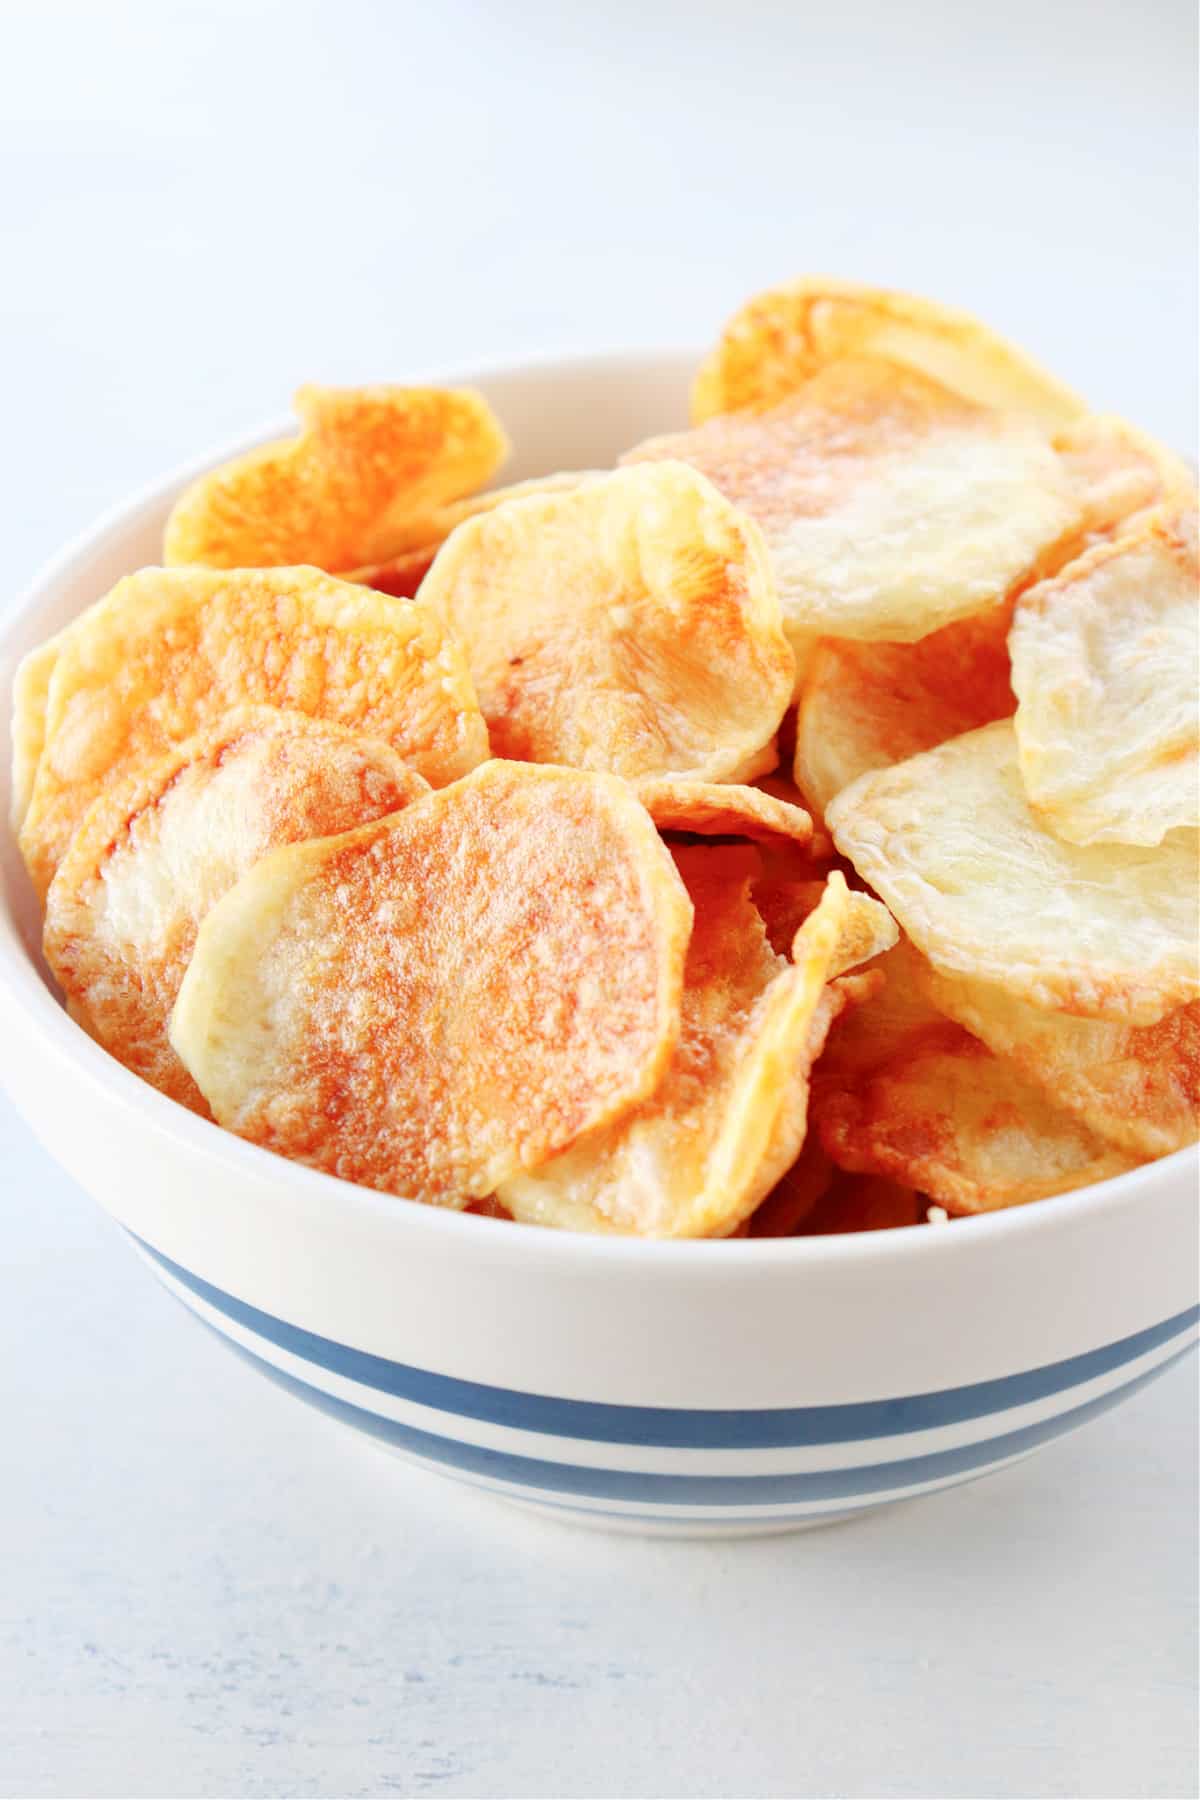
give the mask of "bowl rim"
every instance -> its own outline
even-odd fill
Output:
[[[524,1259],[533,1253],[558,1264],[615,1265],[650,1279],[691,1271],[797,1270],[808,1265],[901,1260],[940,1249],[985,1254],[992,1241],[1074,1229],[1084,1219],[1138,1206],[1149,1188],[1173,1182],[1186,1166],[1200,1184],[1200,1146],[1189,1146],[1108,1179],[1043,1201],[952,1219],[954,1230],[901,1227],[807,1238],[657,1239],[560,1231],[518,1221],[504,1222],[367,1188],[287,1159],[240,1138],[172,1101],[121,1065],[72,1021],[44,983],[5,906],[0,913],[0,1006],[74,1076],[100,1091],[139,1130],[211,1163],[252,1185],[288,1186],[295,1202],[333,1217],[351,1214],[383,1231],[467,1234],[462,1243],[494,1253],[509,1246]],[[10,677],[21,654],[16,644],[50,590],[116,532],[218,463],[295,429],[292,416],[275,417],[171,468],[105,509],[44,562],[0,622],[0,666]],[[702,353],[692,346],[640,345],[579,353],[559,350],[498,357],[474,366],[440,365],[413,373],[412,383],[485,387],[489,381],[558,378],[590,373],[630,378],[639,367],[694,366]],[[11,680],[7,681],[4,707],[11,705]]]

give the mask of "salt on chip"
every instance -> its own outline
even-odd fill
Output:
[[[64,634],[49,685],[45,716],[45,742],[19,841],[35,886],[43,894],[89,804],[115,780],[160,755],[237,704],[268,704],[325,718],[382,739],[435,786],[457,778],[488,755],[486,731],[463,659],[434,614],[418,602],[392,600],[309,569],[221,571],[148,569],[127,578]]]
[[[879,1174],[922,1191],[955,1213],[981,1212],[1021,1204],[1110,1178],[1136,1165],[1136,1161],[1101,1141],[1005,1059],[996,1057],[970,1033],[947,1021],[938,1033],[880,1063],[849,1086],[825,1080],[813,1096],[823,1147],[838,1166],[855,1172]]]
[[[759,530],[694,470],[676,464],[617,471],[567,493],[515,500],[461,524],[443,546],[420,592],[464,645],[495,752],[502,756],[612,771],[630,778],[681,774],[701,780],[745,780],[774,764],[773,737],[791,696],[794,663],[781,629],[777,600]]]
[[[170,1046],[166,1027],[202,921],[215,902],[266,852],[283,844],[339,833],[399,810],[430,788],[388,745],[302,714],[247,707],[234,712],[144,769],[109,787],[90,807],[48,891],[44,938],[45,955],[75,1017],[111,1054],[161,1091],[198,1111],[207,1111],[199,1091]]]
[[[685,971],[680,1042],[655,1092],[628,1117],[587,1138],[539,1170],[507,1180],[498,1193],[517,1219],[569,1229],[660,1237],[728,1236],[741,1225],[802,1149],[806,1128],[808,1072],[845,997],[826,984],[842,928],[848,893],[840,876],[832,878],[827,894],[801,933],[792,965],[772,952],[749,894],[756,858],[737,848],[691,847],[674,852],[694,905],[695,919]]]
[[[719,344],[704,363],[693,386],[692,415],[697,424],[716,415],[746,408],[762,409],[774,405],[836,361],[870,355],[911,367],[977,404],[1027,412],[1051,427],[1068,421],[1084,411],[1082,400],[1025,354],[968,313],[904,293],[813,275],[759,294],[743,306],[726,327]]]
[[[795,783],[812,807],[822,814],[837,793],[863,773],[899,762],[962,733],[1011,714],[1014,707],[1007,639],[1012,603],[1003,603],[911,643],[893,644],[826,638],[816,644],[802,686],[796,719]]]
[[[934,1006],[967,1029],[1105,1141],[1134,1156],[1161,1157],[1195,1142],[1200,1134],[1200,1001],[1175,1009],[1151,1026],[1133,1026],[1037,1007],[989,983],[941,973],[927,966],[920,979]]]
[[[1010,638],[1021,776],[1032,806],[1054,833],[1074,844],[1156,845],[1180,826],[1200,827],[1200,563],[1197,556],[1197,516],[1167,509],[1147,515],[1127,533],[1091,551],[1018,599]]]
[[[279,850],[262,859],[206,916],[175,1007],[170,1039],[221,1123],[259,1145],[366,1186],[453,1208],[490,1195],[519,1170],[535,1168],[585,1132],[618,1117],[653,1091],[679,1035],[681,983],[692,910],[669,853],[628,786],[604,775],[496,761],[382,821],[342,835]]]
[[[755,787],[732,783],[705,782],[679,777],[654,777],[634,783],[638,796],[660,830],[709,835],[743,836],[752,839],[788,838],[799,844],[809,844],[813,833],[810,814]]]
[[[827,810],[827,822],[835,841],[935,968],[993,982],[1032,1003],[1129,1024],[1148,1025],[1200,996],[1200,949],[1197,942],[1198,833],[1174,831],[1155,849],[1113,844],[1076,847],[1045,829],[1027,803],[1011,721],[1001,721],[953,739],[899,765],[864,775],[840,793]]]
[[[301,436],[260,447],[200,477],[176,500],[165,529],[164,562],[221,568],[272,567],[309,563],[336,573],[383,560],[410,546],[414,523],[488,480],[508,451],[507,439],[483,397],[474,391],[380,386],[358,389],[306,386],[297,393],[294,406],[301,423]]]
[[[1045,432],[1028,416],[978,407],[912,369],[866,359],[835,363],[770,412],[717,417],[687,433],[651,440],[626,455],[626,464],[671,457],[695,467],[762,528],[778,590],[784,623],[801,668],[814,635],[908,643],[998,603],[1077,538],[1085,520],[1085,501]]]

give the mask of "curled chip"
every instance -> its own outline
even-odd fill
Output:
[[[827,1077],[814,1094],[813,1109],[825,1150],[841,1168],[882,1175],[927,1193],[955,1213],[980,1212],[1020,1204],[1109,1178],[1134,1166],[1137,1162],[1100,1141],[1077,1119],[1054,1105],[1045,1092],[963,1029],[946,1020],[939,1032],[875,1065],[870,1074],[844,1086]]]
[[[215,902],[267,851],[283,844],[338,833],[396,811],[430,789],[388,745],[301,714],[246,707],[236,711],[143,770],[110,787],[93,803],[76,834],[48,892],[44,942],[46,956],[76,1019],[116,1058],[170,1097],[205,1112],[204,1100],[167,1041],[168,1020],[195,942],[198,925]]]
[[[976,403],[1027,412],[1049,426],[1068,421],[1084,410],[1082,401],[1035,362],[970,315],[915,296],[815,275],[762,293],[745,304],[727,326],[718,345],[703,365],[693,387],[692,410],[695,422],[742,408],[768,408],[809,381],[831,362],[870,354],[911,368]]]
[[[606,770],[630,777],[685,774],[702,780],[740,780],[774,765],[772,739],[790,698],[794,669],[758,529],[692,470],[678,464],[618,471],[568,493],[516,500],[460,524],[440,551],[420,594],[463,642],[497,755]]]
[[[751,893],[774,950],[790,956],[797,933],[824,897],[827,877],[799,879],[761,873],[753,880]],[[852,890],[848,891],[837,948],[832,961],[832,975],[842,974],[882,955],[896,944],[900,932],[884,905],[865,894]]]
[[[1042,429],[1027,416],[980,408],[919,373],[880,360],[835,363],[769,413],[721,416],[687,433],[649,441],[623,459],[630,463],[670,457],[694,466],[763,529],[786,629],[801,667],[814,635],[909,643],[962,618],[998,605],[1013,588],[1058,559],[1061,544],[1075,542],[1087,516],[1083,496]]]
[[[266,704],[325,718],[382,739],[434,786],[454,779],[487,757],[487,736],[463,659],[433,613],[419,603],[392,600],[308,569],[230,572],[150,569],[127,578],[63,634],[49,685],[45,711],[45,741],[19,842],[36,887],[43,894],[89,804],[119,777],[139,769],[238,704]]]
[[[811,842],[813,824],[807,811],[756,788],[739,784],[706,782],[677,777],[656,777],[635,782],[637,794],[660,830],[709,835],[743,836],[752,839],[789,838],[803,845]]]
[[[1153,1024],[1167,1012],[1200,997],[1197,933],[1198,838],[1195,831],[1173,831],[1156,850],[1114,844],[1079,847],[1062,841],[1040,824],[1024,796],[1012,723],[1003,720],[957,738],[899,765],[862,776],[831,803],[826,818],[836,843],[936,968],[993,982],[1012,994],[1039,1005],[1135,1025]]]
[[[481,395],[473,391],[379,386],[356,390],[306,386],[297,393],[294,406],[302,427],[300,437],[271,443],[236,459],[197,479],[177,500],[166,525],[163,559],[169,564],[197,564],[218,568],[286,566],[307,562],[335,573],[381,561],[411,545],[414,526],[442,505],[485,483],[508,452],[506,437]]]
[[[989,983],[941,973],[926,966],[921,979],[934,1005],[1008,1060],[1066,1111],[1083,1121],[1099,1138],[1135,1156],[1158,1157],[1187,1146],[1200,1136],[1200,1002],[1177,1008],[1151,1026],[1131,1026],[1037,1007]]]
[[[1055,445],[1084,504],[1084,531],[1092,540],[1122,527],[1144,511],[1163,504],[1195,505],[1196,479],[1183,461],[1170,450],[1121,419],[1103,415],[1086,415],[1056,434]]]
[[[1018,599],[1010,641],[1018,705],[1015,724],[1022,776],[1032,807],[1054,833],[1074,844],[1158,845],[1176,827],[1200,825],[1200,718],[1196,689],[1200,655],[1200,581],[1195,514],[1164,510],[1149,514],[1126,534],[1096,548]]]
[[[510,500],[570,491],[597,477],[602,471],[562,471],[473,495],[442,508],[413,524],[404,543],[387,561],[363,566],[350,572],[346,578],[381,591],[411,597],[430,568],[438,550],[456,527],[466,519],[491,511]]]
[[[772,952],[749,894],[757,859],[737,847],[678,849],[675,857],[693,900],[695,920],[685,971],[680,1041],[656,1090],[633,1113],[585,1139],[536,1172],[520,1174],[501,1185],[500,1197],[518,1219],[574,1230],[620,1232],[651,1237],[727,1236],[739,1227],[797,1156],[805,1138],[809,1070],[845,997],[826,983],[842,927],[847,895],[841,876],[832,877],[826,896],[800,934],[793,966]]]
[[[1011,714],[1014,707],[1007,640],[1012,604],[1003,604],[948,626],[912,644],[866,643],[828,637],[817,644],[802,684],[797,717],[795,769],[797,785],[812,806],[822,812],[838,793],[864,772],[898,763],[951,737]]]
[[[799,1234],[806,1236],[830,1235],[914,1226],[926,1223],[927,1200],[913,1189],[877,1175],[855,1175],[839,1170],[815,1206],[800,1223]]]
[[[207,914],[175,1007],[170,1039],[220,1122],[257,1144],[367,1186],[454,1208],[488,1195],[520,1169],[533,1169],[586,1132],[618,1117],[653,1091],[676,1041],[691,908],[669,854],[627,785],[597,774],[492,761],[452,786],[418,800],[393,817],[342,835],[272,852]]]

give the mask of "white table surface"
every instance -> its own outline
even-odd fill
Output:
[[[825,6],[611,0],[601,9],[524,3],[7,4],[0,7],[0,333],[5,592],[101,508],[176,461],[279,410],[300,379],[400,379],[429,365],[523,351],[707,338],[744,293],[810,267],[908,286],[977,308],[1093,397],[1187,448],[1195,430],[1191,5],[1074,0],[983,9],[946,0]],[[266,1385],[182,1314],[0,1100],[0,1790],[4,1795],[883,1796],[1171,1796],[1195,1793],[1195,1362],[1056,1447],[993,1479],[828,1533],[726,1545],[612,1539],[548,1525],[388,1460]]]

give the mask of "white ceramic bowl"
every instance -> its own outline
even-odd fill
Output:
[[[189,1308],[282,1385],[416,1462],[571,1519],[638,1530],[730,1534],[813,1525],[967,1480],[1014,1461],[1134,1392],[1192,1345],[1196,1332],[1197,1152],[1188,1150],[1101,1186],[999,1215],[934,1227],[811,1240],[647,1243],[579,1237],[440,1211],[359,1189],[247,1145],[163,1098],[110,1059],[60,1010],[39,960],[36,909],[13,845],[5,841],[0,919],[0,1075],[41,1141],[123,1226],[152,1269]],[[603,465],[638,437],[683,423],[691,357],[644,352],[453,375],[483,388],[520,447],[511,478],[559,467]],[[103,520],[44,571],[0,638],[5,706],[16,660],[132,569],[158,559],[163,519],[180,484],[242,443],[161,483]]]

